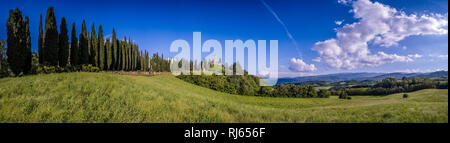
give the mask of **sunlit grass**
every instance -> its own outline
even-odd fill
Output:
[[[409,93],[409,98],[403,99],[401,94],[395,94],[387,96],[361,96],[355,97],[351,100],[341,100],[334,96],[328,99],[316,98],[312,99],[300,98],[281,98],[259,97],[232,95],[200,87],[187,83],[167,74],[152,76],[144,76],[122,75],[107,73],[64,73],[60,74],[39,75],[13,78],[0,79],[0,122],[443,122],[448,123],[448,90],[430,89]]]

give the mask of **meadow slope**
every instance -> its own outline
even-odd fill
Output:
[[[372,97],[364,96],[355,97],[351,100],[341,100],[334,97],[323,99],[253,97],[227,94],[193,85],[185,82],[167,74],[151,76],[144,76],[122,75],[107,73],[62,73],[60,74],[38,75],[15,78],[0,79],[0,122],[189,122],[315,122],[441,122],[448,123],[448,90],[428,89],[410,93],[408,99],[402,99],[402,94]]]

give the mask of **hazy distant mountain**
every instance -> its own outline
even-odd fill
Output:
[[[365,73],[367,72],[359,73],[346,73],[330,74],[326,75],[310,76],[303,77],[287,78],[281,78],[278,80],[278,84],[291,83],[299,83],[309,81],[323,81],[336,82],[340,81],[357,80],[380,80],[384,79],[388,77],[400,79],[404,77],[413,77],[417,76],[418,77],[439,78],[448,78],[448,71],[436,71],[438,72],[424,73],[399,73],[401,72],[395,73]]]

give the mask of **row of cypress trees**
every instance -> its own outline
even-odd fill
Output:
[[[99,26],[98,35],[95,30],[95,25],[92,24],[90,36],[88,34],[85,21],[83,20],[81,32],[78,40],[76,33],[75,23],[72,23],[71,42],[69,43],[68,33],[66,21],[64,17],[62,17],[60,27],[60,33],[58,33],[56,21],[54,13],[54,8],[50,7],[47,11],[45,22],[45,29],[43,33],[42,20],[42,14],[40,18],[38,46],[39,60],[40,65],[57,66],[64,67],[68,65],[76,66],[81,65],[92,65],[102,70],[119,70],[134,71],[138,70],[145,71],[149,71],[150,59],[147,51],[140,51],[138,46],[128,37],[128,42],[125,36],[123,40],[117,39],[114,27],[112,33],[112,39],[104,39],[102,25]]]

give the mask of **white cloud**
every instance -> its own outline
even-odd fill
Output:
[[[416,54],[412,55],[408,55],[408,57],[413,58],[419,58],[423,57],[423,56],[419,54]]]
[[[403,50],[407,50],[407,47],[405,46],[402,47]]]
[[[315,58],[311,60],[315,62],[320,62],[321,60],[321,58],[319,57]]]
[[[348,4],[352,2],[352,0],[338,0],[338,3],[344,4]]]
[[[409,36],[418,35],[442,35],[448,33],[448,20],[447,15],[433,14],[419,16],[414,14],[408,15],[403,12],[377,2],[372,2],[369,0],[360,0],[356,1],[344,0],[339,0],[338,3],[351,4],[353,8],[351,11],[358,21],[350,24],[346,24],[342,27],[336,29],[337,33],[335,38],[315,43],[313,50],[318,52],[321,60],[331,67],[341,69],[354,69],[360,67],[369,67],[378,66],[386,63],[401,62],[409,62],[413,60],[411,57],[394,54],[387,54],[381,51],[373,54],[369,49],[369,44],[377,45],[385,47],[397,46],[398,42]]]
[[[289,68],[291,71],[298,72],[310,72],[315,71],[317,70],[314,64],[309,64],[309,65],[304,62],[304,61],[300,59],[292,58],[289,63]]]
[[[345,21],[343,20],[339,21],[335,21],[335,24],[340,25]]]
[[[439,58],[448,59],[448,54],[444,55],[438,55],[437,57]]]

